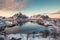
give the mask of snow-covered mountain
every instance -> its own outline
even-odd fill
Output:
[[[47,15],[44,15],[39,14],[31,16],[31,18],[36,20],[36,23],[40,24],[41,26],[41,24],[44,25],[52,25],[52,24],[56,26],[60,26],[59,23],[60,25],[60,19],[58,18],[51,18]]]
[[[19,13],[16,14],[11,17],[8,18],[12,23],[13,24],[21,23],[22,21],[22,23],[28,21],[27,18],[28,20],[28,16],[24,15],[23,14],[19,12]]]

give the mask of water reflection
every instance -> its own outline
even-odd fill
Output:
[[[45,31],[43,30],[47,29],[43,26],[39,25],[35,23],[28,22],[24,24],[23,23],[22,27],[20,27],[18,26],[21,33],[28,33],[26,32],[33,33],[33,32],[37,33],[41,31]]]
[[[40,25],[36,23],[26,22],[28,23],[24,23],[20,25],[10,28],[6,29],[5,31],[7,34],[12,33],[19,33],[17,32],[22,33],[30,33],[30,34],[34,32],[36,33],[34,34],[41,32],[43,32],[45,30],[50,30],[54,28],[48,27],[47,27]]]

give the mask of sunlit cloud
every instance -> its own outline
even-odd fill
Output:
[[[6,17],[10,17],[17,13],[19,12],[17,11],[11,11],[13,12],[9,11],[0,11],[0,16]]]
[[[0,10],[22,10],[26,8],[27,4],[27,0],[0,0]]]
[[[54,18],[60,18],[60,11],[59,11],[57,12],[56,12],[48,14],[49,17]]]

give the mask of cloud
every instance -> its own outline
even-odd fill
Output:
[[[27,0],[0,0],[0,10],[20,10],[18,9],[23,10],[27,7]]]
[[[60,11],[57,12],[51,13],[49,14],[60,14]]]
[[[49,17],[54,18],[60,18],[60,11],[59,11],[57,12],[56,12],[48,14]]]

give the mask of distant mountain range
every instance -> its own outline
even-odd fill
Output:
[[[44,15],[39,14],[31,16],[32,20],[33,19],[35,18],[36,19],[36,23],[40,24],[41,25],[47,25],[58,26],[60,27],[60,18],[52,18],[55,16],[51,17],[48,15]],[[55,14],[60,14],[60,12],[58,13],[53,13],[53,16]],[[59,16],[60,16],[60,15],[59,15]]]
[[[52,23],[52,20],[54,24],[55,22],[55,21],[60,23],[60,19],[58,19],[58,16],[60,18],[60,12],[52,13],[49,15],[42,15],[40,14],[34,15],[30,17],[29,17],[25,15],[20,12],[17,14],[13,15],[13,16],[8,18],[0,16],[0,24],[3,24],[1,25],[6,24],[19,24],[27,22],[31,19],[34,20],[32,19],[37,19],[35,20],[41,23],[45,23],[45,21],[49,21],[47,22],[51,21]]]

